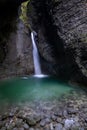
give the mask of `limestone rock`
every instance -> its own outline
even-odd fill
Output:
[[[86,39],[87,33],[87,26],[86,22],[87,20],[86,16],[87,12],[86,5],[87,5],[85,0],[81,1],[82,0],[74,0],[70,1],[58,0],[59,1],[51,0],[46,0],[42,1],[36,0],[37,1],[32,0],[30,3],[30,6],[28,6],[28,10],[30,9],[30,12],[28,14],[32,28],[36,29],[38,33],[40,45],[39,43],[38,47],[39,45],[39,51],[42,47],[43,49],[46,43],[46,46],[45,51],[48,47],[48,51],[47,52],[50,52],[50,57],[49,54],[45,52],[43,54],[40,50],[41,55],[43,58],[48,61],[48,67],[49,69],[49,60],[51,55],[54,54],[54,58],[56,62],[55,61],[56,71],[52,65],[53,61],[53,59],[50,66],[52,71],[53,71],[52,74],[54,74],[54,73],[60,77],[60,78],[69,79],[73,81],[74,81],[86,84],[87,74],[87,60],[86,56],[87,52],[87,37]],[[46,57],[48,54],[48,58],[46,59]],[[35,15],[32,15],[32,11],[33,13]],[[32,7],[31,10],[29,7]],[[43,44],[42,46],[41,44],[42,42]],[[50,70],[50,69],[47,70],[51,71]],[[33,12],[32,10],[33,7]]]

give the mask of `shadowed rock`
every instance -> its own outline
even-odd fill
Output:
[[[41,56],[47,61],[48,70],[50,71],[50,67],[52,71],[53,69],[52,75],[55,71],[55,74],[62,78],[67,79],[69,79],[73,81],[84,82],[82,83],[86,84],[87,70],[86,72],[87,66],[86,64],[87,60],[86,56],[87,50],[87,40],[86,35],[87,37],[86,13],[87,12],[86,5],[87,5],[85,0],[81,1],[81,0],[63,1],[63,0],[54,1],[56,0],[47,0],[43,1],[35,0],[37,1],[32,0],[29,5],[28,8],[29,11],[28,12],[29,19],[32,27],[36,29],[38,33],[39,35],[39,40],[40,44],[37,46],[41,46],[38,48],[42,48],[46,43],[47,47],[46,46],[45,51],[48,47],[48,51],[44,52],[40,51]],[[50,56],[51,58],[54,53],[54,58],[56,62],[55,67],[52,67],[53,61],[53,59],[51,63],[50,60]],[[49,52],[51,52],[51,55],[49,55]],[[39,31],[40,32],[42,33],[39,34]],[[48,56],[47,60],[46,56]],[[44,54],[45,52],[46,54],[46,55]],[[42,40],[41,38],[42,36]],[[56,71],[55,69],[56,67]]]

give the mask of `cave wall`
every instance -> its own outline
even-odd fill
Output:
[[[28,1],[26,0],[0,0],[0,6],[10,6],[7,4],[11,3],[11,6],[18,5],[19,5],[23,2]]]
[[[46,73],[47,74],[55,75],[59,77],[59,78],[66,79],[74,81],[81,82],[86,84],[87,77],[87,70],[86,72],[87,64],[86,66],[87,60],[86,56],[87,52],[87,37],[86,39],[87,34],[86,15],[87,11],[86,7],[87,5],[85,0],[81,1],[82,0],[65,0],[67,1],[59,0],[31,0],[28,5],[27,7],[28,25],[34,30],[38,33],[38,48],[42,65],[42,71]],[[8,76],[12,74],[13,75],[19,75],[32,74],[34,69],[33,68],[32,53],[32,49],[29,31],[28,29],[20,19],[19,21],[19,16],[20,12],[18,9],[19,6],[22,1],[21,0],[13,2],[9,0],[7,1],[0,1],[1,2],[0,15],[1,18],[0,23],[0,77]]]
[[[47,10],[45,1],[38,1],[40,0],[34,1],[32,0],[28,5],[28,12],[27,10],[28,20],[30,25],[32,29],[36,31],[38,35],[38,44],[37,44],[40,56],[41,61],[42,71],[43,73],[53,75],[57,75],[58,77],[59,73],[59,66],[56,64],[59,64],[59,62],[60,59],[60,62],[64,62],[61,60],[64,58],[60,58],[59,55],[62,57],[64,52],[63,53],[63,48],[62,39],[61,41],[59,37],[57,39],[56,33],[55,35],[56,29],[53,27],[51,19],[48,13],[48,10]],[[58,52],[56,47],[55,47],[58,44],[56,44],[59,40],[61,42],[59,52]],[[51,30],[53,31],[51,34]],[[59,54],[60,52],[61,54],[61,55]],[[58,56],[59,58],[59,59],[58,61]],[[55,45],[54,47],[54,43]]]
[[[41,0],[43,1],[37,0],[32,0],[28,7],[29,12],[28,10],[29,21],[31,24],[32,28],[36,30],[38,33],[40,48],[43,48],[44,48],[44,54],[41,50],[41,52],[42,58],[43,56],[46,61],[46,55],[48,55],[47,64],[48,62],[48,67],[49,69],[51,65],[51,70],[55,70],[55,73],[57,75],[62,78],[71,79],[69,80],[80,82],[87,84],[86,80],[87,80],[86,75],[87,77],[87,60],[86,56],[87,52],[87,28],[86,19],[87,9],[87,5],[85,0],[81,1],[82,0],[65,0],[67,1],[61,0]],[[56,62],[55,67],[53,66],[52,68],[52,62],[49,61],[50,57],[49,53],[47,52],[52,52],[54,54],[55,64]],[[45,47],[45,43],[47,45],[46,48]],[[42,47],[43,45],[40,44],[44,44],[44,46],[44,47]],[[54,73],[54,72],[52,73],[53,75]],[[48,50],[46,50],[47,49],[48,47]],[[54,69],[57,68],[56,70]]]
[[[58,35],[65,41],[64,47],[66,50],[71,48],[72,49],[74,53],[73,52],[73,57],[74,57],[76,62],[84,75],[86,76],[87,74],[87,65],[86,67],[87,60],[86,56],[87,52],[87,22],[86,24],[87,18],[87,4],[85,0],[81,1],[82,0],[68,0],[66,1],[60,0],[56,2],[55,2],[52,14],[53,14],[54,24],[57,27],[60,27],[56,29],[58,30],[57,31]]]
[[[7,4],[11,1],[4,1],[3,4],[0,4],[1,8],[0,9],[0,18],[1,16],[0,25],[0,79],[10,77],[19,76],[23,76],[28,75],[33,73],[34,68],[33,68],[32,51],[32,47],[30,35],[29,29],[28,29],[20,18],[21,12],[20,6],[19,6],[22,1],[14,1],[9,4]]]
[[[68,0],[66,1],[61,0],[54,2],[54,7],[52,11],[53,18],[54,22],[54,24],[57,28],[57,34],[62,38],[64,42],[64,46],[66,53],[68,64],[71,64],[70,59],[72,56],[74,60],[74,61],[77,65],[79,69],[79,70],[85,78],[85,82],[86,82],[87,72],[87,56],[86,58],[87,52],[87,20],[87,4],[85,0],[81,1],[82,0]],[[82,76],[79,75],[79,73],[77,73],[78,79],[82,80],[83,79]],[[70,56],[70,58],[68,58],[69,56]],[[76,71],[75,69],[74,71]]]

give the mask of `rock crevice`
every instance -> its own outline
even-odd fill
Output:
[[[84,50],[86,55],[86,17],[86,4],[85,0],[84,1],[78,0],[66,1],[60,0],[56,1],[52,0],[39,1],[39,0],[36,1],[32,0],[29,5],[28,7],[28,12],[29,20],[31,24],[32,28],[37,29],[40,45],[37,45],[41,47],[39,48],[41,48],[42,41],[45,46],[44,42],[45,40],[46,42],[45,43],[48,44],[47,48],[51,47],[49,48],[52,48],[47,50],[52,53],[50,54],[54,54],[54,58],[56,62],[55,66],[57,67],[55,74],[60,77],[66,79],[75,80],[79,82],[85,82],[86,84],[86,58],[83,58],[84,52]],[[46,57],[42,51],[41,50],[41,54],[46,60]],[[48,59],[47,60],[49,65],[49,60],[51,55],[49,56],[46,52],[46,55],[48,55]],[[55,71],[54,67],[53,69],[52,67],[51,69]],[[29,7],[32,7],[31,10]],[[43,39],[40,38],[43,37]],[[39,32],[40,29],[40,34]],[[32,9],[33,7],[33,11]],[[42,35],[41,33],[42,31]]]

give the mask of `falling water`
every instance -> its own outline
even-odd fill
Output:
[[[34,31],[31,32],[31,37],[33,48],[33,57],[34,63],[35,75],[41,75],[41,68],[40,63],[38,50],[36,44],[35,38],[37,35],[38,34]]]

